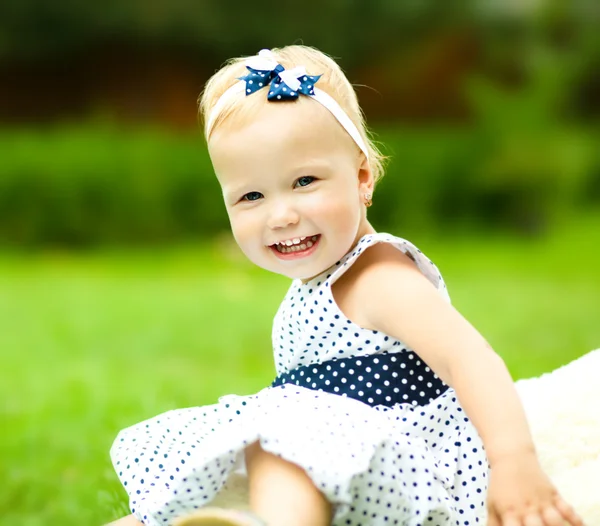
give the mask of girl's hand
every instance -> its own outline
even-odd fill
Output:
[[[504,458],[492,464],[488,494],[488,526],[563,526],[567,524],[573,526],[583,526],[583,522],[570,505],[564,501],[548,477],[542,470],[534,453],[528,453]]]

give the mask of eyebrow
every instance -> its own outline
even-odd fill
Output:
[[[252,185],[249,185],[240,185],[236,187],[231,188],[223,187],[223,196],[226,198],[231,198],[235,196],[239,196],[252,191],[258,191],[256,190],[252,190]]]
[[[296,172],[303,171],[312,169],[316,168],[321,169],[329,169],[332,163],[328,161],[320,159],[314,159],[307,162],[306,161],[301,164],[292,171]]]

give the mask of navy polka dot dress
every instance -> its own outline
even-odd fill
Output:
[[[355,248],[331,269],[307,282],[294,280],[274,320],[273,339],[277,376],[272,385],[251,396],[226,395],[213,405],[174,410],[121,431],[111,449],[112,460],[130,499],[131,512],[145,525],[169,525],[173,519],[210,503],[229,488],[233,477],[245,476],[244,447],[259,439],[263,448],[304,468],[312,480],[334,506],[333,526],[466,526],[485,523],[485,506],[488,478],[488,464],[480,437],[460,406],[453,390],[443,383],[415,352],[387,334],[362,328],[345,317],[333,299],[331,286],[372,243],[390,243],[413,259],[423,273],[449,302],[447,290],[436,266],[408,241],[384,233],[363,236]]]

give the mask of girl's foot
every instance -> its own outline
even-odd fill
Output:
[[[174,521],[173,526],[266,526],[266,523],[254,515],[249,512],[212,507],[207,507],[190,514],[179,518]]]

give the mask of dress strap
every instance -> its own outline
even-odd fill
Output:
[[[447,301],[450,301],[446,286],[438,268],[423,252],[410,242],[402,238],[397,237],[387,233],[377,233],[375,234],[369,234],[362,237],[352,251],[342,258],[328,278],[328,281],[330,285],[342,276],[366,249],[378,243],[388,243],[404,253],[414,261],[418,268],[423,274],[438,290],[443,295]]]

